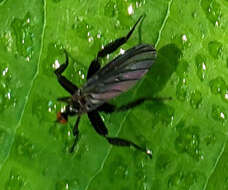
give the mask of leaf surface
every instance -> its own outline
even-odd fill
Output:
[[[227,139],[227,128],[228,72],[228,40],[227,36],[228,28],[228,0],[203,0],[199,1],[175,0],[137,0],[118,1],[114,0],[96,1],[54,0],[50,1],[26,0],[22,1],[0,0],[0,56],[0,142],[1,146],[0,155],[0,189],[14,190],[37,189],[69,189],[73,190],[114,189],[134,189],[138,190],[159,189],[190,189],[199,190],[214,189],[215,185],[219,189],[226,189],[228,185],[227,174],[228,149],[226,145]],[[101,113],[110,135],[128,139],[142,146],[151,149],[153,153],[153,158],[149,159],[143,153],[131,148],[114,147],[108,144],[106,140],[95,132],[88,120],[86,115],[82,117],[79,128],[80,136],[76,149],[73,154],[68,153],[74,139],[72,129],[76,118],[71,118],[66,126],[55,123],[56,113],[65,106],[55,100],[59,97],[68,95],[58,83],[53,71],[57,66],[65,61],[64,48],[70,55],[70,65],[64,73],[66,77],[79,86],[86,82],[86,75],[89,65],[103,45],[126,34],[142,14],[146,16],[129,41],[121,48],[125,50],[139,43],[155,44],[158,54],[156,63],[143,79],[132,89],[111,101],[115,105],[120,106],[141,98],[166,97],[172,97],[172,100],[146,101],[142,104],[132,109],[111,114]],[[122,50],[118,51],[101,62],[103,66]]]

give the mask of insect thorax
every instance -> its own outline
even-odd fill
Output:
[[[81,89],[78,89],[72,96],[72,105],[75,110],[77,110],[77,114],[81,115],[82,114],[87,112],[86,108],[85,107],[86,101],[84,97],[81,92]]]

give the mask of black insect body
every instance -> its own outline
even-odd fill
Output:
[[[67,53],[65,51],[66,57],[66,62],[59,67],[55,72],[59,82],[63,88],[69,92],[72,96],[59,98],[57,100],[67,103],[65,111],[57,113],[57,121],[61,123],[66,123],[69,116],[79,115],[74,127],[73,132],[75,139],[74,143],[70,151],[73,152],[75,146],[78,139],[79,132],[78,127],[81,115],[87,113],[90,121],[97,133],[105,137],[110,144],[120,146],[132,146],[144,152],[151,157],[151,151],[141,147],[130,141],[121,138],[111,137],[108,136],[108,131],[98,112],[102,111],[110,113],[114,111],[114,106],[106,102],[126,91],[145,75],[155,61],[156,57],[156,51],[153,46],[145,44],[138,45],[128,50],[123,54],[118,56],[102,68],[100,69],[99,59],[115,51],[129,39],[136,26],[142,18],[142,15],[127,35],[112,42],[99,51],[96,58],[90,64],[87,75],[87,82],[80,88],[73,84],[62,75],[62,74],[67,67],[69,62]]]

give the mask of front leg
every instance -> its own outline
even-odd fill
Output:
[[[142,15],[137,21],[132,28],[128,33],[126,36],[119,38],[112,42],[108,44],[103,48],[105,49],[103,49],[98,52],[98,56],[96,57],[105,57],[106,55],[111,53],[118,49],[120,46],[126,43],[132,34],[135,29],[137,25],[141,20],[144,16]]]
[[[100,69],[99,57],[100,58],[105,57],[107,55],[113,52],[119,48],[122,45],[127,42],[130,37],[135,29],[137,25],[142,19],[145,16],[141,16],[137,21],[130,31],[128,33],[126,36],[119,38],[112,42],[104,46],[104,48],[98,52],[97,56],[91,63],[88,70],[87,76],[87,80]]]
[[[55,73],[58,79],[58,81],[62,87],[66,90],[72,95],[77,91],[78,87],[69,81],[66,77],[62,76],[62,74],[65,70],[67,67],[69,63],[69,60],[68,55],[66,51],[64,51],[66,56],[66,62],[59,67],[59,68],[55,70]]]
[[[74,142],[70,150],[70,154],[71,153],[73,152],[78,140],[79,136],[79,132],[78,128],[80,120],[80,116],[78,116],[78,117],[75,124],[73,131],[73,135],[75,136]]]

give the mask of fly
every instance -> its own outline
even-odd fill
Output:
[[[108,137],[108,131],[99,113],[101,111],[108,113],[115,111],[114,106],[108,103],[109,100],[120,95],[121,93],[125,92],[137,83],[148,71],[155,61],[156,57],[156,50],[152,45],[146,44],[142,44],[134,46],[112,60],[101,69],[100,59],[113,52],[119,48],[119,47],[127,42],[135,29],[138,23],[142,20],[143,16],[141,16],[126,36],[119,38],[112,42],[106,45],[103,49],[99,51],[96,58],[90,64],[87,74],[87,82],[80,88],[79,88],[62,75],[62,74],[68,65],[69,61],[67,52],[65,50],[66,59],[65,63],[55,70],[55,73],[61,86],[70,93],[70,96],[58,98],[58,100],[67,103],[66,109],[62,112],[57,112],[57,121],[60,123],[65,123],[68,121],[68,117],[78,115],[77,119],[73,129],[73,134],[75,138],[74,142],[69,152],[73,152],[78,139],[79,133],[78,126],[82,114],[87,114],[90,121],[96,132],[107,140],[110,144],[118,146],[124,146],[128,147],[132,146],[151,157],[152,155],[151,151],[138,145],[131,141],[116,137]]]

